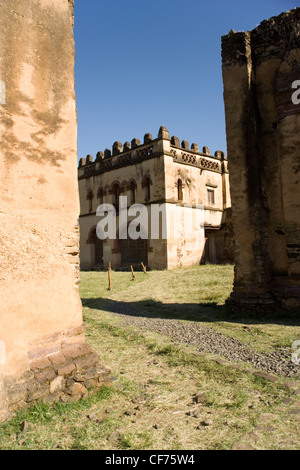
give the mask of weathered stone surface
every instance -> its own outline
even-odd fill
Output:
[[[40,387],[36,389],[35,389],[27,396],[26,401],[27,404],[32,405],[35,401],[39,400],[43,400],[48,397],[50,392],[49,389],[49,383],[45,384]]]
[[[92,351],[91,347],[90,346],[86,344],[83,344],[78,346],[69,348],[64,348],[62,349],[64,357],[68,360],[70,360],[78,358],[86,355],[91,353]]]
[[[73,337],[82,335],[86,330],[86,325],[81,325],[75,328],[72,328],[67,331],[64,336],[67,337]],[[66,339],[63,340],[66,341]],[[76,241],[77,243],[77,240]]]
[[[25,401],[27,396],[27,388],[26,384],[16,384],[15,386],[10,388],[7,392],[7,396],[9,397],[9,401],[13,403],[17,403],[20,401]]]
[[[66,357],[62,354],[64,353],[60,352],[58,353],[57,353],[48,357],[49,360],[53,366],[57,366],[65,363],[66,361]]]
[[[79,167],[85,166],[86,164],[86,160],[83,156],[81,159],[80,157],[79,163]]]
[[[74,370],[75,372],[76,367],[74,363],[67,363],[62,366],[56,369],[57,374],[60,375],[66,376],[70,375]]]
[[[39,361],[42,357],[42,361],[47,356],[51,354],[54,354],[59,352],[61,347],[61,342],[59,341],[52,343],[48,343],[48,341],[46,342],[47,346],[36,348],[38,349],[31,350],[27,353],[28,357],[31,361]]]
[[[51,363],[48,357],[45,356],[35,361],[32,361],[30,365],[32,370],[41,370],[45,369],[50,368],[52,364]]]
[[[292,82],[299,79],[300,38],[297,32],[300,19],[300,9],[297,8],[265,21],[251,32],[231,32],[222,38],[222,49],[224,94],[232,208],[232,214],[235,242],[235,274],[234,289],[228,304],[231,311],[245,311],[272,312],[279,308],[297,309],[300,305],[300,253],[299,249],[300,215],[299,185],[300,105],[292,102]]]
[[[63,376],[58,376],[51,382],[50,387],[50,394],[53,394],[59,391],[62,391],[64,387],[65,380]]]
[[[59,353],[41,358],[32,362],[32,369],[22,374],[17,383],[12,377],[5,381],[6,394],[6,398],[8,405],[8,412],[15,412],[24,407],[31,405],[37,400],[42,400],[48,403],[56,402],[60,400],[64,402],[81,398],[85,398],[103,385],[107,386],[111,384],[110,370],[100,365],[98,355],[87,345],[79,344],[77,347],[69,348],[63,350]],[[67,351],[68,358],[62,353]]]
[[[80,346],[85,344],[85,335],[83,334],[81,335],[79,335],[71,337],[65,337],[63,342],[62,345],[62,349],[64,350],[68,348],[80,347]]]
[[[144,137],[144,144],[148,144],[152,142],[153,138],[151,134],[150,133],[146,133]]]
[[[87,391],[86,387],[83,385],[79,383],[74,382],[67,390],[67,393],[75,398],[80,398],[85,395],[86,395]]]
[[[42,372],[38,373],[35,374],[35,378],[38,382],[42,383],[46,382],[50,382],[52,380],[56,377],[56,373],[55,373],[54,369],[47,369]]]
[[[199,153],[199,149],[198,144],[194,143],[192,143],[191,146],[191,150],[193,150],[195,152]]]
[[[113,145],[113,155],[117,155],[121,153],[122,153],[123,149],[123,144],[122,146],[121,142],[116,141]]]
[[[130,151],[131,147],[131,146],[130,142],[126,141],[123,146],[123,150],[124,152],[129,151]]]
[[[80,373],[76,373],[73,375],[73,379],[77,382],[83,382],[89,379],[96,378],[94,377],[99,377],[101,373],[101,371],[98,371],[97,367],[94,367],[87,370],[85,370]]]
[[[170,140],[170,137],[169,132],[165,126],[161,126],[159,130],[158,137],[163,139]]]
[[[99,357],[98,354],[94,353],[92,353],[80,359],[75,360],[75,365],[78,371],[79,370],[83,368],[90,367],[94,365],[99,361]]]
[[[171,145],[173,145],[179,148],[180,148],[181,144],[180,146],[180,141],[178,137],[176,136],[172,136],[171,139]]]
[[[136,138],[134,138],[131,142],[131,148],[133,149],[139,146],[140,144],[140,140]]]
[[[108,158],[111,157],[111,150],[109,149],[105,149],[104,154],[104,158]]]
[[[104,159],[104,153],[100,151],[98,153],[97,151],[96,160],[96,161],[100,161]]]
[[[2,0],[0,6],[0,81],[5,84],[5,95],[0,104],[0,175],[1,183],[0,206],[0,296],[1,300],[0,337],[3,352],[0,365],[0,420],[7,418],[11,412],[36,400],[49,398],[50,390],[64,394],[64,390],[59,390],[64,380],[57,377],[57,367],[61,365],[60,371],[71,374],[70,369],[62,369],[70,363],[62,354],[62,350],[80,348],[84,342],[81,304],[79,296],[78,216],[79,210],[77,178],[77,127],[74,78],[73,0]],[[93,158],[89,156],[81,161],[81,165],[93,166]]]

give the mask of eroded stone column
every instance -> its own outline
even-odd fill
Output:
[[[2,0],[0,4],[0,178],[1,182],[0,203],[0,341],[3,347],[0,351],[0,419],[6,418],[14,411],[39,399],[55,400],[86,396],[88,386],[100,386],[109,376],[108,371],[99,366],[98,357],[85,343],[79,288],[78,224],[79,206],[77,180],[77,129],[74,84],[73,2],[69,0]]]
[[[236,257],[234,289],[228,304],[232,310],[241,310],[274,311],[277,307],[300,308],[300,239],[299,235],[300,219],[299,167],[300,163],[300,104],[292,102],[293,86],[294,80],[300,80],[300,38],[299,34],[300,12],[299,8],[265,21],[251,32],[231,32],[222,39],[223,78],[231,196],[236,248]]]

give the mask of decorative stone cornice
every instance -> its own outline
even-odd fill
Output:
[[[172,156],[175,161],[185,164],[196,166],[202,169],[218,172],[227,172],[227,160],[224,152],[216,151],[214,155],[210,155],[210,151],[208,147],[204,147],[202,152],[199,151],[199,146],[193,142],[189,151],[189,144],[187,140],[180,141],[176,135],[170,138],[169,133],[165,126],[161,126],[157,138],[153,139],[151,134],[146,133],[142,145],[138,138],[131,139],[131,144],[127,141],[123,145],[117,141],[113,144],[112,151],[108,148],[103,152],[98,152],[95,161],[91,155],[80,159],[79,164],[79,180],[100,174],[125,166],[138,163],[147,159],[160,157],[164,155]]]
[[[209,156],[205,154],[201,153],[191,152],[187,152],[180,149],[170,147],[170,155],[172,156],[174,161],[180,163],[195,166],[203,170],[207,170],[220,173],[224,172],[228,172],[227,161],[226,162],[219,160],[225,158],[225,154],[222,152],[216,152],[215,156]]]

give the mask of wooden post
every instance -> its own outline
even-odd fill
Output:
[[[108,291],[111,291],[112,289],[112,285],[111,270],[111,262],[109,262],[108,276],[109,284]]]
[[[133,268],[131,265],[132,279],[134,281],[136,281],[136,279],[133,269]]]
[[[142,267],[145,274],[147,273],[146,268],[143,263],[142,261],[141,263]]]

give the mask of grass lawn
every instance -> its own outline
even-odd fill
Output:
[[[299,420],[300,402],[296,390],[300,389],[300,379],[279,377],[278,381],[272,382],[249,372],[249,364],[236,369],[227,363],[217,363],[211,354],[200,354],[194,346],[173,343],[168,336],[125,324],[118,312],[138,311],[140,315],[164,318],[175,318],[183,322],[195,322],[213,328],[224,335],[232,337],[261,352],[272,352],[279,348],[290,348],[293,341],[300,339],[297,316],[280,314],[266,318],[250,317],[229,317],[223,304],[232,290],[233,270],[232,266],[213,266],[208,265],[169,271],[152,271],[147,274],[136,272],[136,282],[131,282],[131,274],[127,272],[112,272],[113,290],[108,292],[107,272],[82,272],[80,290],[83,306],[84,321],[87,325],[86,340],[100,355],[102,364],[111,368],[114,385],[102,389],[89,399],[69,404],[37,404],[34,408],[20,413],[11,421],[0,425],[0,449],[158,449],[171,450],[252,448],[263,449],[299,449]],[[21,432],[21,424],[25,420],[28,424],[27,432]]]

